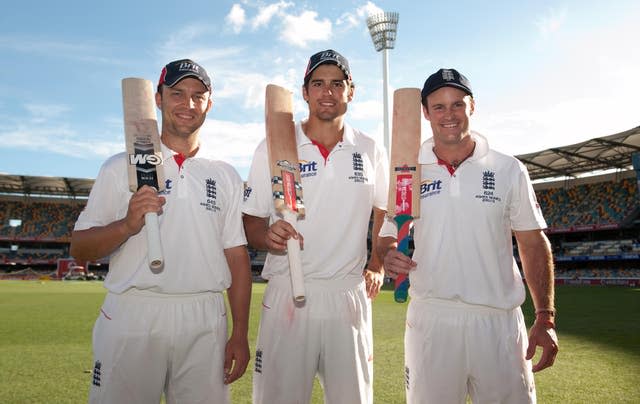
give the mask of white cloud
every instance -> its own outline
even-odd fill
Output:
[[[383,13],[384,11],[376,5],[370,1],[365,4],[359,7],[353,12],[349,11],[344,13],[340,16],[336,22],[336,25],[342,27],[346,31],[352,28],[359,27],[364,20],[365,24],[366,29],[366,20],[368,16],[374,14]]]
[[[382,121],[383,117],[383,109],[382,100],[369,100],[360,102],[353,101],[349,107],[349,114],[351,118],[359,120],[371,120],[373,121],[378,120]]]
[[[610,25],[595,27],[583,27],[556,37],[553,42],[539,48],[540,59],[533,65],[527,66],[519,75],[524,79],[505,89],[499,89],[494,93],[502,95],[489,103],[483,103],[483,97],[493,97],[486,92],[495,90],[488,87],[477,94],[477,106],[473,126],[488,136],[491,143],[500,150],[515,154],[528,153],[554,147],[578,143],[589,139],[611,135],[638,126],[637,95],[640,91],[640,77],[637,72],[640,61],[640,53],[629,50],[637,48],[637,39],[640,35],[640,29],[635,18],[617,22],[614,30]]]
[[[318,20],[318,13],[314,11],[304,11],[299,16],[287,15],[284,18],[284,27],[281,33],[280,38],[289,44],[302,48],[306,48],[309,42],[318,42],[329,41],[332,37],[332,23],[327,19]]]
[[[264,122],[258,122],[240,123],[228,121],[211,119],[207,119],[200,133],[201,145],[200,153],[205,157],[222,160],[234,166],[245,179],[254,151],[258,144],[265,136]]]
[[[91,130],[81,130],[69,123],[69,117],[74,111],[68,105],[30,103],[23,106],[29,114],[19,119],[8,116],[3,116],[0,126],[0,143],[3,147],[16,148],[26,151],[35,151],[55,154],[77,158],[88,158],[101,160],[124,149],[124,137],[122,133],[122,120],[106,120],[97,125],[93,125]]]
[[[638,120],[634,118],[635,109],[632,103],[617,104],[617,97],[611,97],[587,97],[575,98],[557,102],[551,101],[545,104],[531,105],[525,105],[521,108],[505,112],[487,110],[477,116],[472,126],[488,137],[492,146],[502,151],[507,151],[512,154],[521,154],[578,143],[589,139],[610,135],[630,129],[637,126]],[[613,123],[606,119],[601,119],[601,116],[614,116],[617,122]]]
[[[170,33],[160,44],[157,52],[165,59],[172,60],[178,57],[186,57],[183,55],[189,55],[188,57],[198,60],[192,53],[192,49],[206,49],[206,47],[211,45],[208,41],[208,37],[214,30],[210,25],[203,23],[196,23],[183,26],[178,30]]]
[[[367,18],[370,15],[375,14],[382,13],[385,11],[379,7],[369,0],[365,5],[357,9],[357,12],[358,16]]]
[[[264,26],[268,25],[271,20],[274,16],[282,13],[286,9],[294,5],[294,3],[282,1],[277,2],[260,8],[257,15],[252,21],[252,27],[254,30]]]
[[[94,140],[88,143],[87,138],[78,135],[76,131],[71,129],[64,125],[50,125],[52,124],[40,125],[27,124],[5,130],[0,130],[0,143],[5,147],[9,147],[35,151],[44,151],[76,158],[80,156],[87,157],[99,157],[103,159],[124,149],[124,140],[122,136],[119,142]]]
[[[537,18],[536,25],[539,31],[543,38],[547,38],[557,32],[564,25],[567,15],[567,7],[561,9],[557,9],[553,8],[548,11],[547,15]]]
[[[237,34],[240,33],[246,22],[246,18],[245,11],[240,4],[234,4],[231,9],[229,13],[225,18],[225,21],[230,25],[233,32]]]
[[[336,26],[339,26],[347,30],[351,28],[356,27],[360,24],[361,18],[356,14],[350,12],[346,12],[341,15],[336,22]]]
[[[25,109],[29,112],[30,116],[29,121],[36,123],[42,123],[51,119],[56,118],[71,110],[68,106],[62,105],[40,104],[26,104]]]
[[[0,36],[0,50],[14,52],[43,56],[53,57],[57,59],[67,59],[111,66],[116,65],[124,65],[125,63],[115,58],[109,56],[110,51],[113,47],[111,44],[100,41],[92,40],[67,42],[60,40],[53,40],[49,38],[24,36],[15,36],[7,35],[5,36]]]

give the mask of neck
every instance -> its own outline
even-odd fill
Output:
[[[199,144],[197,134],[194,136],[190,136],[187,138],[178,138],[174,136],[166,135],[164,132],[161,137],[162,143],[175,152],[179,153],[187,157],[191,157],[195,155],[199,149]]]
[[[306,136],[313,141],[323,145],[328,151],[332,150],[335,145],[342,140],[344,129],[344,125],[342,120],[324,121],[310,119],[302,123],[302,128]]]
[[[475,148],[475,142],[469,138],[469,141],[462,144],[459,144],[452,147],[448,147],[444,145],[434,145],[433,151],[437,158],[444,161],[455,169],[464,161],[473,155]]]

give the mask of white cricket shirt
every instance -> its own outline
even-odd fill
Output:
[[[231,285],[231,275],[223,250],[246,244],[240,209],[244,184],[235,169],[225,162],[196,157],[186,158],[180,170],[173,157],[175,153],[162,144],[167,189],[163,194],[167,201],[159,218],[160,230],[165,261],[163,271],[158,274],[151,273],[147,260],[146,231],[144,227],[139,233],[131,237],[110,256],[108,274],[103,285],[112,293],[121,293],[131,288],[144,289],[159,293],[176,294],[182,293],[221,292]],[[125,217],[131,195],[128,183],[126,153],[120,153],[110,158],[103,164],[91,191],[87,205],[77,220],[74,230],[82,230],[97,226],[103,226]]]
[[[306,280],[315,279],[337,279],[349,277],[361,277],[367,258],[367,234],[372,207],[386,209],[388,184],[388,164],[386,156],[373,139],[345,124],[342,141],[335,146],[325,161],[319,150],[304,133],[300,121],[296,125],[296,136],[306,217],[298,221],[297,228],[304,238],[304,248],[301,252],[303,272]],[[256,149],[250,170],[242,213],[258,217],[270,217],[271,224],[281,218],[276,215],[273,203],[266,142],[262,141]],[[278,275],[289,276],[289,266],[286,254],[279,255],[268,253],[262,273],[263,278],[268,279]]]
[[[525,166],[515,158],[490,149],[486,139],[478,133],[471,132],[476,144],[473,155],[463,162],[451,176],[446,167],[437,163],[437,158],[433,152],[433,139],[426,140],[421,147],[419,157],[421,167],[420,218],[414,221],[414,236],[415,248],[412,259],[419,265],[410,275],[410,295],[415,298],[434,298],[458,300],[471,304],[483,305],[505,309],[512,309],[522,304],[525,297],[524,285],[513,255],[512,230],[521,231],[547,228],[539,206]],[[387,218],[379,235],[396,237],[396,225]]]

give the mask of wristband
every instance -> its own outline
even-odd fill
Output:
[[[536,308],[535,313],[536,316],[540,314],[547,314],[552,317],[554,317],[556,312],[555,313],[555,309],[537,309]]]

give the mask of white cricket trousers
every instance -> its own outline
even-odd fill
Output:
[[[223,293],[205,293],[181,295],[169,295],[131,289],[123,294],[108,293],[101,309],[93,331],[94,371],[89,400],[90,404],[158,404],[164,391],[167,404],[178,403],[229,403],[228,387],[223,384],[224,351],[227,337],[227,321]]]
[[[309,281],[305,283],[306,301],[303,307],[295,307],[289,277],[280,277],[270,280],[264,295],[259,333],[255,355],[255,367],[253,375],[253,404],[304,404],[310,402],[315,376],[319,377],[326,404],[370,404],[373,400],[373,354],[371,312],[371,303],[366,294],[363,278],[347,279],[336,281]]]
[[[528,340],[526,325],[520,308],[504,310],[441,299],[411,299],[408,309],[405,336],[405,383],[407,404],[464,404],[468,394],[474,403],[497,403],[512,404],[537,402],[531,362],[525,359]]]

